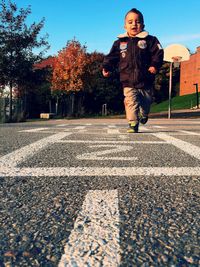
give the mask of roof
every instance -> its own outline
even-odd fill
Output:
[[[55,57],[48,57],[48,58],[43,60],[40,62],[35,64],[34,67],[34,68],[39,69],[47,68],[48,67],[52,67],[54,63]]]

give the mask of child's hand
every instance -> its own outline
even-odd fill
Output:
[[[151,66],[150,66],[148,70],[151,74],[156,74],[157,71],[155,67]]]
[[[108,71],[104,69],[103,68],[102,73],[104,77],[109,77],[111,73]]]

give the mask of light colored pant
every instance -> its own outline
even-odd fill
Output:
[[[139,120],[139,116],[148,116],[149,112],[150,112],[150,108],[152,100],[152,89],[137,89],[130,87],[124,87],[123,91],[124,93],[124,102],[126,114],[126,117],[128,121],[133,121],[138,122]]]

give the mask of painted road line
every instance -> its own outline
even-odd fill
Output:
[[[119,129],[115,129],[111,128],[113,129],[107,129],[107,133],[110,134],[119,134],[120,133]]]
[[[82,130],[86,128],[86,126],[77,126],[72,129],[78,130]]]
[[[198,132],[187,131],[183,130],[180,130],[177,132],[184,133],[187,135],[191,135],[200,136],[200,133]]]
[[[108,125],[108,128],[116,128],[118,126],[114,125]]]
[[[132,146],[122,145],[102,144],[104,145],[93,145],[88,147],[93,148],[110,148],[108,149],[101,150],[99,151],[95,151],[87,153],[84,153],[80,155],[77,155],[76,158],[80,160],[115,160],[130,161],[134,161],[138,159],[137,157],[133,157],[123,156],[125,157],[118,156],[114,157],[112,156],[108,156],[114,153],[126,152],[132,150],[133,148]]]
[[[168,127],[160,126],[154,125],[156,126],[152,126],[152,128],[164,129]]]
[[[177,135],[175,136],[179,135],[177,136],[183,136],[190,135],[188,133],[184,133],[179,131],[172,131],[174,132],[169,132],[167,133],[171,136],[172,135]]]
[[[125,141],[116,140],[118,141],[114,140],[101,140],[97,139],[99,140],[55,140],[55,143],[83,143],[83,144],[85,143],[92,144],[96,143],[101,144],[117,144],[115,143],[120,144],[166,144],[166,142],[164,141],[131,141],[127,140]]]
[[[191,123],[194,124],[200,124],[200,121],[196,121],[196,118],[194,121],[193,119]]]
[[[139,130],[146,131],[148,131],[151,130],[143,126],[139,126]]]
[[[177,138],[171,136],[164,133],[155,133],[153,135],[160,139],[161,139],[167,142],[167,143],[172,145],[180,149],[185,152],[191,156],[192,156],[200,160],[200,147],[198,147],[192,144],[185,141],[183,141]]]
[[[200,167],[55,167],[51,168],[47,167],[39,168],[12,168],[8,166],[0,166],[0,177],[45,177],[43,176],[52,177],[79,177],[77,176],[84,177],[95,177],[97,176],[102,177],[106,176],[110,177],[114,176],[121,177],[126,177],[147,176],[145,177],[154,176],[160,177],[167,176],[165,177],[174,176],[200,176]]]
[[[24,161],[28,158],[34,156],[39,150],[43,149],[47,146],[52,143],[55,143],[55,141],[60,140],[65,137],[71,135],[71,133],[66,133],[62,132],[60,133],[46,137],[40,140],[29,145],[23,147],[10,153],[5,155],[0,158],[0,170],[6,168],[11,168],[15,167],[20,163]]]
[[[58,267],[73,266],[108,266],[112,267],[119,266],[121,258],[120,255],[120,227],[118,195],[117,190],[90,190],[87,194],[81,210],[75,222],[74,227],[69,237],[68,243],[66,245],[64,250],[65,252],[61,258]]]
[[[56,125],[56,127],[63,127],[71,125],[69,124],[58,124],[60,125]]]
[[[26,132],[31,133],[29,132],[34,133],[35,133],[46,130],[50,130],[50,128],[32,128],[32,129],[17,131],[20,132]]]
[[[127,135],[123,134],[121,134],[120,133],[119,138],[123,140],[127,139]]]
[[[85,129],[81,129],[83,130],[78,130],[77,133],[84,133],[88,130]]]

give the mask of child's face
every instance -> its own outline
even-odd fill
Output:
[[[125,19],[125,23],[124,28],[125,28],[127,32],[130,37],[133,37],[142,31],[144,26],[140,20],[139,15],[135,13],[131,12],[129,13],[128,13]]]

